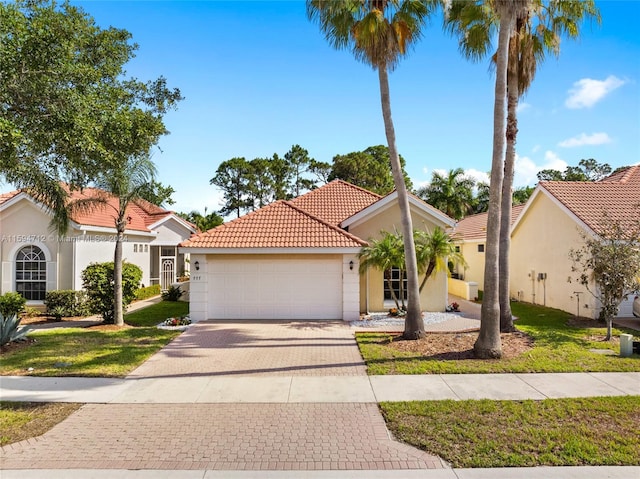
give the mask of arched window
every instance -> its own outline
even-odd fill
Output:
[[[37,246],[30,245],[24,247],[18,251],[16,258],[16,291],[22,295],[26,300],[44,300],[46,291],[46,260],[44,252]]]

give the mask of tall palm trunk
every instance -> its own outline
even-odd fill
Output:
[[[124,233],[126,226],[126,219],[124,216],[124,211],[122,211],[121,215],[118,219],[116,226],[117,231],[114,258],[114,306],[114,324],[118,326],[124,326],[123,311],[123,299],[122,276],[122,244],[124,237]]]
[[[512,190],[515,158],[516,152],[515,147],[518,130],[517,123],[517,110],[519,94],[518,61],[518,32],[516,31],[510,40],[507,79],[507,115],[506,138],[506,148],[504,168],[504,176],[502,190],[499,261],[499,278],[500,332],[510,332],[514,331],[513,319],[510,302],[510,267],[509,263],[511,218],[512,212]]]
[[[403,335],[406,339],[415,339],[425,336],[420,299],[418,280],[418,272],[416,252],[413,234],[413,228],[407,192],[396,144],[394,125],[392,120],[388,76],[388,72],[385,65],[379,65],[378,69],[382,110],[385,128],[385,132],[388,144],[391,166],[400,209],[407,278],[407,313],[405,317],[405,327]]]
[[[502,354],[500,334],[499,273],[499,252],[502,188],[504,171],[503,164],[505,141],[505,105],[507,76],[508,48],[509,40],[513,24],[513,5],[504,0],[499,3],[500,23],[499,40],[496,65],[496,78],[495,89],[493,147],[486,243],[485,254],[484,290],[481,312],[481,323],[479,336],[474,345],[474,352],[477,358],[500,358]]]

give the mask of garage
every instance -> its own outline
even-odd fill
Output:
[[[287,256],[275,255],[222,255],[211,259],[208,272],[209,294],[209,317],[213,319],[256,320],[334,320],[343,318],[342,284],[342,255],[291,255]]]

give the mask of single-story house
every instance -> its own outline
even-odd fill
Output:
[[[81,272],[91,263],[113,261],[116,234],[115,221],[118,199],[107,195],[107,202],[71,216],[68,232],[62,237],[50,229],[51,212],[25,191],[17,190],[0,195],[0,221],[1,231],[0,254],[0,294],[16,290],[27,299],[29,307],[42,305],[47,290],[82,290]],[[195,226],[169,211],[143,200],[139,200],[129,205],[126,213],[128,222],[123,245],[123,259],[140,267],[143,273],[142,285],[160,284],[162,288],[167,288],[190,268],[184,254],[178,251],[177,245],[197,232]],[[105,193],[92,188],[71,191],[71,201],[93,197]]]
[[[624,169],[598,182],[570,182],[558,181],[540,182],[512,227],[510,291],[513,297],[527,302],[542,304],[586,317],[598,318],[600,307],[598,302],[576,279],[576,274],[571,271],[572,263],[568,255],[571,249],[578,249],[583,243],[581,232],[595,236],[601,231],[603,214],[615,221],[623,221],[638,217],[640,209],[640,164]],[[628,300],[622,303],[619,310],[618,317],[631,317],[633,295]]]
[[[382,231],[401,231],[401,221],[396,192],[382,196],[340,180],[336,180],[289,201],[277,201],[239,218],[194,236],[180,245],[180,252],[191,254],[190,314],[193,320],[220,319],[300,319],[355,320],[364,312],[386,310],[385,299],[391,297],[382,271],[371,269],[360,275],[358,254],[369,239],[380,237]],[[438,226],[446,229],[455,223],[448,216],[414,196],[410,196],[410,206],[414,227],[428,230]],[[439,273],[431,278],[421,293],[421,303],[424,310],[443,311],[447,303],[447,274]],[[399,289],[399,276],[393,286]]]

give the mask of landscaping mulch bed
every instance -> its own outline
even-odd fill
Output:
[[[404,352],[409,352],[433,359],[454,360],[475,359],[473,352],[473,347],[479,332],[460,332],[458,333],[428,333],[424,338],[417,340],[403,340],[400,334],[395,336],[387,343],[389,347]],[[501,333],[503,359],[514,358],[533,348],[533,340],[527,334],[517,331],[512,333]]]

